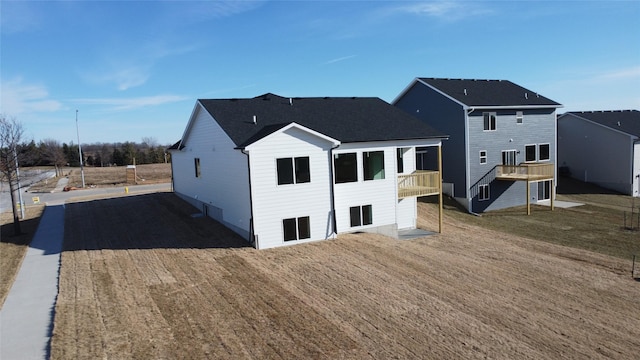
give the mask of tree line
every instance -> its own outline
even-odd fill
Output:
[[[83,165],[100,167],[113,166],[120,166],[136,164],[146,164],[170,162],[170,157],[166,150],[170,145],[160,145],[152,138],[142,138],[142,142],[106,143],[81,144]],[[53,139],[44,139],[37,143],[33,140],[27,143],[21,143],[16,146],[21,167],[40,166],[54,166],[58,168],[66,166],[76,167],[80,166],[80,155],[77,144],[71,143],[62,143]]]

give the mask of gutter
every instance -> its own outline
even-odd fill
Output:
[[[253,244],[256,249],[260,249],[259,248],[258,240],[254,233],[254,220],[252,194],[251,171],[249,157],[250,159],[249,153],[245,152],[244,148],[240,148],[241,153],[247,156],[248,181],[249,187],[249,196],[250,212],[250,216],[249,223],[250,221],[249,237],[249,241]]]

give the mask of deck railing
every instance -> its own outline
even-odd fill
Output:
[[[496,179],[509,180],[527,180],[532,181],[536,180],[553,179],[555,171],[555,165],[552,163],[525,163],[517,165],[496,165]]]
[[[398,198],[425,196],[440,194],[440,173],[437,171],[431,171],[419,170],[410,174],[402,175],[398,175]]]

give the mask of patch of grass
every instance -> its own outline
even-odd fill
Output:
[[[126,184],[126,166],[117,166],[113,167],[84,167],[85,184],[88,186],[105,186],[122,185]],[[171,164],[152,164],[136,165],[136,172],[138,184],[167,183],[171,181]],[[68,186],[78,187],[82,187],[82,176],[80,168],[73,168],[70,172]]]
[[[559,186],[557,199],[567,201],[583,203],[584,205],[565,209],[556,207],[553,211],[547,206],[531,205],[531,215],[526,215],[526,206],[517,207],[483,213],[481,217],[469,214],[453,200],[446,198],[445,211],[457,220],[495,230],[546,242],[592,251],[629,260],[633,254],[640,255],[640,231],[637,223],[640,200],[571,179],[562,179],[563,188]],[[635,230],[630,230],[624,227],[624,211],[630,216],[631,206],[635,206],[634,224]],[[426,198],[426,202],[437,201],[433,199]]]
[[[0,308],[2,305],[11,287],[23,260],[29,245],[35,233],[40,220],[40,217],[44,209],[44,205],[29,206],[25,210],[25,219],[21,221],[21,230],[23,232],[19,235],[14,235],[13,216],[11,211],[0,214]]]

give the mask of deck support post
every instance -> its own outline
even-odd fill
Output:
[[[530,207],[530,183],[528,179],[526,182],[526,190],[527,202],[526,200],[527,208],[527,215],[530,215],[531,212]]]
[[[551,192],[550,197],[550,201],[551,209],[553,212],[554,208],[554,204],[555,190],[554,181],[552,178],[550,181]]]
[[[439,147],[438,145],[438,173],[439,171],[438,179],[438,183],[439,191],[438,195],[439,199],[439,228],[437,232],[442,233],[443,221],[443,200],[442,177],[442,156],[441,143]]]

